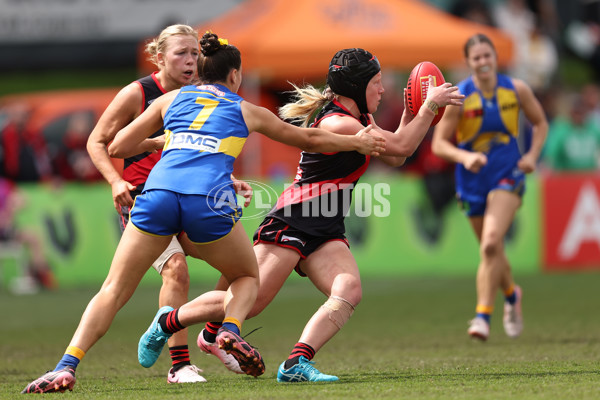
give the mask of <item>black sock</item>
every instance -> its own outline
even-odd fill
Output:
[[[173,372],[175,372],[184,366],[191,365],[189,354],[189,349],[187,345],[177,346],[169,347],[169,350],[172,361]]]
[[[163,332],[172,334],[186,328],[179,322],[178,316],[179,308],[172,311],[161,315],[158,321]]]
[[[207,322],[203,331],[203,336],[205,340],[209,343],[213,343],[216,341],[216,337],[218,330],[222,325],[222,323],[220,322]]]
[[[299,363],[299,360],[300,356],[295,356],[297,357],[289,358],[287,359],[284,364],[284,369],[287,370],[293,366]]]
[[[309,362],[313,358],[315,354],[315,350],[309,345],[301,342],[298,342],[293,349],[285,363],[284,367],[286,370],[299,363],[299,357],[304,356]]]

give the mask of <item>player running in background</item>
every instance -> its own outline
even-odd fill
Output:
[[[371,158],[355,151],[326,153],[303,151],[295,182],[280,196],[276,205],[268,214],[254,235],[255,251],[259,263],[260,285],[256,304],[249,315],[257,315],[271,302],[293,270],[306,277],[328,298],[308,322],[287,360],[280,365],[276,379],[281,382],[320,381],[337,381],[338,377],[322,373],[313,366],[313,357],[346,323],[361,300],[362,294],[359,270],[345,235],[344,218],[349,208],[353,188],[367,168]],[[371,114],[377,110],[384,91],[379,61],[370,53],[362,49],[353,48],[338,51],[330,62],[327,81],[328,87],[323,93],[310,85],[303,88],[295,87],[297,101],[284,106],[280,111],[281,117],[344,135],[351,135],[362,127],[372,124],[375,132],[386,139],[386,151],[379,158],[391,165],[401,165],[417,148],[427,131],[435,115],[433,110],[448,104],[460,105],[463,96],[449,82],[435,88],[430,77],[430,89],[425,104],[414,118],[406,110],[395,133],[378,128]],[[220,323],[210,322],[199,335],[198,342],[201,350],[213,341]],[[332,211],[330,215],[323,215],[320,210]],[[221,288],[227,287],[227,283],[221,279]]]
[[[197,76],[198,34],[192,27],[185,25],[173,25],[167,27],[154,39],[146,45],[146,52],[159,71],[135,81],[125,87],[118,93],[102,115],[89,138],[87,147],[92,161],[111,186],[114,205],[120,216],[120,224],[122,232],[129,221],[129,211],[133,204],[133,199],[143,191],[146,180],[150,171],[160,158],[162,152],[146,152],[129,157],[124,160],[123,171],[118,171],[108,155],[107,146],[114,138],[117,132],[139,116],[156,98],[169,91],[191,83]],[[174,236],[166,250],[152,263],[152,267],[161,275],[163,281],[159,296],[159,305],[177,307],[188,301],[189,275],[184,251],[178,238]],[[166,379],[171,383],[207,382],[200,374],[201,370],[190,362],[189,350],[187,342],[187,331],[182,331],[169,340],[169,347],[172,363]],[[156,137],[165,134],[161,126],[152,136]]]
[[[523,325],[521,306],[522,290],[514,282],[504,246],[503,240],[521,203],[525,187],[525,174],[534,171],[548,131],[548,125],[542,107],[527,84],[497,72],[497,57],[494,45],[488,37],[478,33],[466,42],[464,49],[467,64],[472,71],[472,76],[458,84],[460,91],[466,96],[463,107],[450,106],[435,129],[432,147],[435,154],[456,164],[456,188],[458,200],[472,227],[479,242],[480,262],[476,278],[477,294],[476,317],[469,322],[468,335],[485,341],[489,337],[490,321],[497,291],[501,289],[505,295],[504,318],[504,330],[509,337],[517,337],[522,333]],[[533,136],[530,148],[525,154],[521,155],[517,142],[520,109],[533,126]]]
[[[173,236],[184,230],[194,245],[197,255],[219,271],[230,284],[226,293],[214,290],[199,297],[212,300],[225,315],[217,336],[218,345],[232,355],[246,374],[257,376],[264,372],[264,364],[259,353],[240,337],[241,324],[254,304],[259,285],[257,261],[250,241],[242,225],[237,222],[242,214],[237,203],[231,174],[234,163],[251,131],[261,132],[272,139],[312,151],[345,151],[354,150],[376,155],[384,149],[384,139],[367,134],[369,129],[363,129],[356,135],[336,135],[321,129],[302,129],[282,121],[269,111],[245,101],[236,94],[241,84],[241,54],[237,48],[227,44],[212,33],[206,33],[201,40],[202,55],[199,59],[199,76],[206,85],[191,85],[164,95],[154,101],[146,111],[118,133],[109,148],[109,156],[123,157],[164,148],[161,159],[150,172],[143,193],[138,196],[116,251],[107,277],[101,289],[88,305],[69,346],[69,356],[63,359],[56,370],[49,372],[32,382],[24,389],[24,393],[40,393],[71,390],[75,383],[75,369],[82,357],[107,331],[116,314],[128,301],[152,262],[167,248]],[[185,306],[174,310],[169,306],[161,307],[152,323],[140,341],[138,357],[143,366],[149,367],[157,360],[163,347],[172,334],[190,325]],[[167,135],[165,140],[149,137],[164,124]]]

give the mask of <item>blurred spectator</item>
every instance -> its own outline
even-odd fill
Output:
[[[489,9],[483,0],[458,0],[453,5],[449,11],[452,14],[458,17],[481,24],[491,26],[495,25]]]
[[[581,91],[581,96],[583,104],[588,113],[590,118],[594,120],[596,124],[600,125],[600,86],[595,83],[589,83],[584,85]]]
[[[566,26],[565,33],[565,41],[568,48],[581,58],[590,63],[595,74],[596,80],[600,80],[600,0],[580,0],[580,17],[572,21]]]
[[[591,117],[580,95],[572,103],[568,117],[558,116],[551,122],[547,141],[543,157],[545,164],[555,171],[591,171],[598,170],[600,151],[600,126],[596,120]]]
[[[51,177],[51,170],[44,140],[38,132],[29,131],[26,127],[28,112],[27,106],[23,104],[13,104],[0,110],[3,119],[3,123],[0,129],[0,175],[8,178],[14,181],[37,181],[41,179],[45,179]]]
[[[555,13],[554,7],[548,2],[542,2],[536,1],[532,2],[536,10],[543,14],[538,15],[533,12],[526,0],[509,0],[499,3],[493,8],[492,15],[497,26],[511,36],[515,49],[512,66],[509,73],[516,78],[521,79],[528,83],[538,96],[549,88],[558,70],[558,50],[555,42],[547,32],[554,32],[556,22],[552,17]],[[553,25],[546,28],[545,21]]]
[[[17,187],[14,183],[7,179],[0,177],[0,242],[7,243],[16,243],[25,246],[28,253],[28,273],[38,286],[48,289],[52,289],[56,288],[56,283],[51,268],[45,259],[41,240],[34,231],[27,230],[18,228],[15,223],[15,218],[17,213],[25,204],[25,199],[18,191]]]
[[[450,163],[434,154],[431,149],[431,143],[433,130],[431,128],[414,155],[408,161],[407,171],[415,173],[422,177],[421,181],[425,198],[415,206],[412,213],[416,227],[418,233],[425,242],[434,246],[443,235],[444,223],[444,214],[449,204],[454,204],[455,196],[454,164]]]
[[[527,3],[530,9],[536,16],[540,22],[539,23],[543,34],[548,35],[557,47],[560,45],[562,22],[559,17],[559,13],[557,9],[556,0],[528,0]]]
[[[61,145],[51,161],[56,175],[61,178],[67,180],[95,181],[103,178],[91,160],[86,148],[88,137],[93,127],[94,122],[91,115],[87,112],[81,112],[72,115],[69,120],[68,125],[63,137]]]
[[[529,44],[531,35],[535,27],[535,14],[529,9],[525,0],[507,0],[497,3],[492,9],[492,15],[497,27],[501,29],[511,37],[514,45],[514,52],[513,63],[510,73],[513,77],[525,80],[526,72],[526,61],[528,58]]]
[[[530,34],[527,49],[527,56],[521,63],[523,67],[522,74],[522,79],[526,81],[538,95],[548,90],[557,74],[559,60],[557,48],[551,38],[544,33],[541,19],[536,18],[534,27]]]

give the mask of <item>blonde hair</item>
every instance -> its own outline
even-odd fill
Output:
[[[190,26],[181,24],[174,24],[176,25],[171,25],[163,29],[159,35],[146,44],[145,48],[145,52],[149,55],[148,60],[157,66],[158,64],[157,53],[164,53],[166,48],[166,43],[169,38],[176,35],[188,35],[193,37],[198,41],[198,34],[196,30]]]
[[[322,92],[309,84],[302,88],[299,87],[292,83],[290,83],[294,89],[291,93],[293,93],[294,102],[286,104],[279,109],[279,116],[283,119],[299,123],[304,127],[308,126],[313,115],[327,103],[331,101],[336,97],[332,90],[328,87]]]

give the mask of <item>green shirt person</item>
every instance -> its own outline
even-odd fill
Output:
[[[575,101],[568,117],[562,116],[556,117],[551,123],[544,153],[544,159],[547,165],[554,170],[559,171],[592,171],[597,170],[599,166],[600,148],[600,127],[594,118],[588,118],[584,107],[579,101]]]

